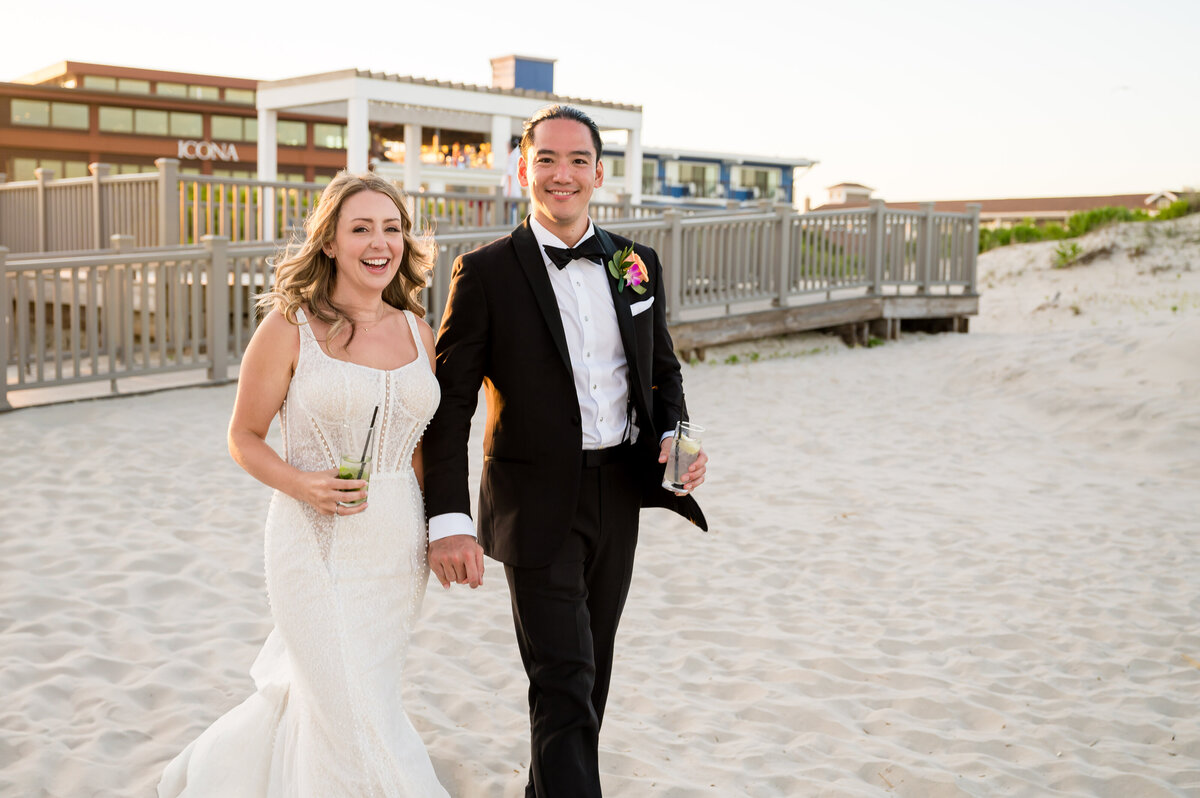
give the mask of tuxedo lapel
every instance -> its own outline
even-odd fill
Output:
[[[570,370],[571,364],[559,307],[548,275],[541,249],[529,225],[528,217],[512,234],[512,239],[520,266],[525,273],[551,335],[566,367]]]
[[[595,232],[604,250],[605,263],[603,265],[612,297],[622,343],[628,365],[631,385],[640,385],[637,367],[637,345],[633,322],[628,299],[618,288],[617,280],[609,271],[607,265],[616,253],[617,248],[610,235],[599,227],[594,227]]]

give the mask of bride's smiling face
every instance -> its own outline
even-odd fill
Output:
[[[381,292],[395,276],[404,253],[404,237],[400,212],[390,197],[379,192],[367,190],[352,195],[343,202],[337,220],[334,240],[325,246],[324,252],[336,261],[338,280],[376,292]]]

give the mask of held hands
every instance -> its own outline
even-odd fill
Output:
[[[482,548],[471,534],[453,535],[430,542],[428,555],[431,571],[446,589],[450,588],[451,583],[466,584],[473,588],[479,587],[482,583],[484,567]]]
[[[695,461],[684,474],[682,480],[686,490],[674,492],[679,496],[687,495],[704,482],[708,456],[701,448]],[[668,454],[673,444],[674,436],[669,435],[661,441],[658,462],[665,464],[668,459]]]
[[[367,480],[337,479],[338,469],[334,468],[325,471],[309,472],[302,472],[294,498],[307,503],[324,516],[346,516],[360,513],[367,508]],[[353,502],[363,500],[361,504],[348,507],[337,504]]]

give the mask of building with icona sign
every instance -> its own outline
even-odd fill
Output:
[[[792,202],[795,173],[817,163],[809,159],[764,157],[741,153],[695,151],[641,146],[641,107],[554,94],[554,60],[515,55],[492,59],[493,85],[481,86],[351,70],[269,81],[65,61],[0,84],[0,172],[7,181],[33,180],[35,169],[50,170],[55,177],[86,177],[89,163],[111,163],[114,173],[153,171],[156,158],[178,158],[181,173],[303,182],[326,182],[342,168],[374,168],[406,186],[435,191],[491,192],[501,183],[508,139],[520,133],[521,121],[542,105],[557,102],[578,106],[593,116],[604,132],[605,187],[599,200],[626,193],[639,202],[699,205],[758,199]],[[274,128],[270,148],[259,139],[264,125]]]

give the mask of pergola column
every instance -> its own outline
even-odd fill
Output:
[[[421,155],[422,125],[417,124],[404,124],[405,155],[404,166],[404,191],[411,195],[418,193],[420,189]]]
[[[347,100],[347,135],[346,139],[347,159],[347,170],[354,174],[358,174],[367,171],[370,141],[369,137],[368,100],[364,97],[355,95]]]
[[[506,166],[508,151],[508,142],[512,135],[512,123],[509,117],[501,115],[492,115],[491,120],[491,148],[493,156],[492,168],[504,170]]]
[[[278,177],[277,148],[277,111],[273,109],[258,108],[257,143],[257,158],[258,180],[269,183],[275,182]],[[276,204],[275,199],[276,193],[273,188],[262,187],[260,199],[259,240],[274,240],[276,220],[275,214]]]
[[[640,136],[640,127],[627,129],[627,142],[625,154],[625,191],[630,197],[633,204],[640,204],[642,199],[642,177],[643,161],[642,146]]]
[[[278,172],[277,151],[277,110],[260,108],[258,112],[257,137],[257,159],[258,181],[276,182]]]

